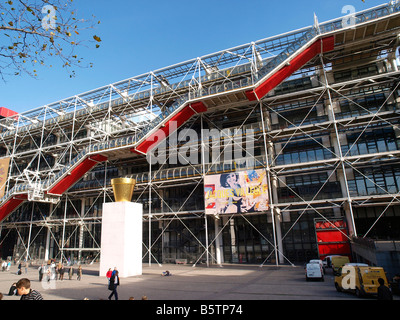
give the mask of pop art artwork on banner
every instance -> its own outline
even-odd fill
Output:
[[[223,214],[242,213],[261,212],[269,210],[268,184],[265,170],[247,170],[249,171],[236,172],[206,176],[204,185],[205,197],[205,206],[206,214]]]

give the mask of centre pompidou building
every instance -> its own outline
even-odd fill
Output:
[[[95,261],[100,258],[102,203],[114,201],[110,179],[131,176],[138,181],[132,201],[143,203],[143,263],[205,263],[208,264],[233,263],[295,263],[336,253],[354,256],[357,245],[375,240],[398,240],[400,236],[400,132],[399,121],[400,99],[398,54],[400,25],[400,4],[393,2],[320,24],[316,19],[312,26],[221,51],[121,81],[20,114],[2,108],[0,125],[1,225],[0,251],[3,258],[47,260]]]

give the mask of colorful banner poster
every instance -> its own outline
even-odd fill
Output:
[[[205,194],[205,206],[206,214],[210,214],[214,215],[219,214],[245,213],[256,212],[263,212],[269,209],[268,183],[265,170],[252,170],[207,176],[205,178],[204,188]]]
[[[6,184],[7,182],[9,167],[10,162],[10,158],[8,157],[6,158],[4,158],[0,159],[0,199],[4,196]]]

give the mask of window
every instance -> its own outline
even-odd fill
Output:
[[[391,167],[387,166],[383,166],[381,167],[371,167],[371,168],[355,170],[354,173],[355,176],[354,183],[349,183],[349,187],[351,186],[352,193],[356,193],[356,195],[362,196],[382,194],[394,194],[399,192],[400,174],[400,166]]]
[[[339,101],[341,111],[336,114],[336,118],[340,119],[359,116],[366,115],[377,112],[378,110],[385,111],[389,110],[389,106],[384,104],[386,100],[384,93],[374,94],[375,95],[364,96],[352,99],[352,101],[344,98],[343,100]]]
[[[342,150],[345,156],[351,146],[350,152],[346,155],[358,155],[376,153],[392,151],[397,150],[397,140],[394,132],[392,128],[385,128],[363,133],[361,137],[359,133],[351,134],[347,136],[348,146],[343,146]]]
[[[334,73],[334,78],[336,82],[340,82],[367,76],[376,75],[379,73],[378,68],[376,64],[370,64],[372,65],[362,66],[352,70],[347,70],[339,71]]]
[[[322,139],[319,138],[315,140],[310,140],[287,143],[286,147],[283,143],[284,148],[279,156],[277,157],[276,162],[277,165],[292,164],[304,162],[308,162],[320,160],[329,159],[333,157],[332,148],[327,148],[322,145]]]
[[[286,183],[287,187],[278,188],[278,197],[280,202],[290,202],[303,200],[320,199],[332,199],[343,196],[342,195],[339,182],[331,182],[327,181],[328,177],[328,172],[322,172],[320,173],[299,175],[286,177]]]

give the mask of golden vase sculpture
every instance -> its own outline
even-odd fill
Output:
[[[117,178],[111,180],[111,186],[112,184],[115,200],[117,202],[131,202],[131,201],[136,183],[136,179],[126,178]]]

